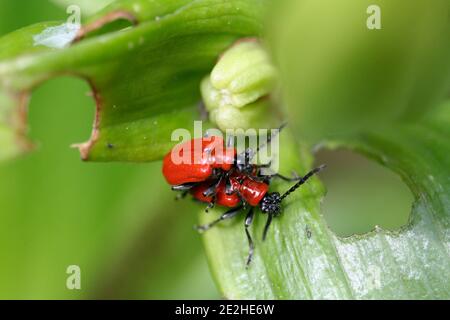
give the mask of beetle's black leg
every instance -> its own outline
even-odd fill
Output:
[[[186,197],[186,196],[192,188],[198,185],[198,183],[188,183],[186,184],[172,186],[172,190],[175,191],[181,191],[181,193],[176,196],[175,199],[176,200],[180,200]]]
[[[256,178],[261,178],[268,179],[277,178],[286,181],[291,182],[298,181],[302,179],[302,177],[298,176],[294,171],[294,173],[292,178],[288,177],[285,176],[277,173],[272,175],[261,175],[260,171],[258,169],[258,174]],[[259,166],[261,167],[259,168],[266,168],[270,167],[271,163],[264,165]]]
[[[208,213],[210,209],[211,209],[215,206],[217,189],[221,182],[223,178],[223,175],[206,190],[203,192],[203,196],[208,197],[212,197],[212,200],[205,209],[205,212]]]
[[[270,168],[272,165],[272,161],[268,162],[270,163],[260,165],[259,167],[262,168]]]
[[[215,196],[216,192],[216,191],[218,187],[222,181],[224,177],[224,175],[220,175],[217,179],[217,180],[212,183],[208,189],[207,189],[203,192],[203,196],[208,197],[210,197]]]
[[[198,231],[203,232],[208,230],[214,226],[218,223],[225,220],[230,219],[234,217],[240,212],[243,207],[241,204],[240,206],[231,209],[224,213],[221,217],[214,221],[208,224],[194,227],[198,230]]]
[[[247,202],[239,191],[240,190],[233,190],[231,184],[228,184],[226,188],[226,194],[228,195],[237,194],[242,204],[242,208],[245,209],[246,209],[247,205]]]
[[[246,209],[247,207],[247,203],[243,196],[242,195],[237,189],[236,191],[235,191],[238,196],[239,197],[242,204],[243,209]]]
[[[173,191],[187,191],[191,190],[191,189],[199,184],[200,183],[185,183],[187,184],[176,185],[171,187]]]
[[[208,189],[207,189],[203,192],[203,196],[207,197],[211,197],[215,195],[216,193],[216,188],[217,190],[218,182],[216,185],[216,181],[215,183],[208,187]],[[220,180],[219,181],[220,183]]]
[[[176,199],[177,201],[185,198],[189,191],[187,190],[184,191],[176,195],[178,196],[175,197],[175,201]]]
[[[272,175],[265,175],[261,174],[261,169],[266,168],[266,169],[271,167],[272,165],[272,161],[268,162],[270,163],[259,165],[257,168],[256,174],[253,176],[252,177],[255,181],[262,182],[269,184],[271,179],[274,176]]]
[[[225,190],[226,194],[229,195],[233,194],[234,191],[232,187],[231,182],[229,178],[227,178]]]
[[[234,172],[235,169],[233,167],[232,169],[224,174],[225,184],[225,193],[228,195],[233,194],[234,191],[231,183],[231,179],[230,177]]]
[[[251,207],[245,219],[245,230],[249,245],[249,251],[247,260],[246,264],[247,268],[250,264],[252,260],[254,252],[254,244],[251,236],[249,231],[249,227],[250,227],[253,221],[254,217],[254,207]]]
[[[216,200],[215,195],[212,200],[205,209],[205,212],[208,213],[210,209],[214,208]]]
[[[273,215],[270,213],[268,213],[268,218],[266,224],[264,228],[263,235],[263,241],[265,240],[270,226],[272,221]]]

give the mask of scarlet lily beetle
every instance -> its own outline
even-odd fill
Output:
[[[224,142],[221,137],[214,136],[190,140],[178,146],[179,150],[191,150],[190,154],[187,158],[192,161],[187,163],[179,163],[173,159],[173,150],[166,155],[163,161],[163,175],[174,191],[182,191],[181,196],[185,197],[189,193],[197,200],[208,204],[206,211],[216,205],[230,208],[217,219],[206,225],[196,227],[198,231],[204,232],[222,221],[230,219],[250,207],[245,219],[245,230],[249,245],[249,252],[247,260],[247,267],[252,260],[254,249],[254,243],[250,234],[249,230],[254,218],[255,207],[259,207],[262,213],[269,215],[263,232],[263,241],[265,239],[273,218],[281,215],[281,202],[310,178],[325,168],[325,165],[315,168],[302,177],[289,178],[278,174],[267,176],[261,175],[261,169],[271,165],[256,165],[251,163],[252,158],[258,153],[260,147],[255,150],[248,149],[240,155],[232,145],[223,146]],[[296,181],[294,185],[282,195],[277,192],[269,192],[269,184],[274,177],[287,181]],[[274,136],[269,136],[266,144],[270,143]],[[195,144],[201,148],[194,148]],[[198,161],[194,161],[196,157]]]

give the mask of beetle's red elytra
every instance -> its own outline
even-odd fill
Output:
[[[211,177],[214,169],[219,169],[225,172],[230,171],[233,165],[236,152],[235,148],[224,148],[224,143],[222,138],[217,136],[213,136],[190,140],[178,145],[164,157],[163,164],[163,174],[167,182],[171,185],[179,185],[188,183],[203,182]]]

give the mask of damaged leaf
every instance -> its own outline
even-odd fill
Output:
[[[27,150],[29,145],[26,141],[26,116],[27,100],[33,89],[47,79],[61,75],[69,75],[85,79],[91,85],[97,109],[92,135],[89,141],[77,145],[84,160],[99,161],[149,161],[161,158],[175,142],[169,140],[174,129],[186,127],[190,129],[194,119],[198,117],[197,106],[200,100],[199,83],[213,66],[219,54],[239,38],[258,35],[260,31],[263,1],[229,1],[225,2],[214,0],[188,1],[184,0],[158,1],[133,0],[116,2],[89,20],[76,32],[75,41],[68,48],[65,42],[74,35],[67,32],[71,27],[61,23],[43,23],[19,30],[0,39],[0,53],[0,114],[1,140],[0,158],[8,158]],[[127,16],[133,21],[133,27],[105,32],[102,28]]]

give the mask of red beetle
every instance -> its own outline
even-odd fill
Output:
[[[183,196],[190,192],[195,200],[208,203],[208,209],[216,205],[231,208],[214,221],[206,225],[196,227],[200,231],[206,231],[221,221],[233,218],[249,206],[250,208],[245,219],[245,230],[250,247],[247,262],[247,267],[252,260],[254,248],[253,241],[248,229],[254,219],[254,208],[258,206],[263,214],[269,214],[263,234],[264,241],[273,218],[281,214],[281,201],[302,185],[312,176],[322,170],[325,166],[315,168],[303,177],[288,178],[278,174],[270,176],[260,176],[260,170],[263,166],[251,164],[250,160],[256,152],[248,149],[241,155],[237,155],[234,147],[223,147],[223,139],[219,137],[205,137],[207,138],[195,139],[176,146],[163,160],[163,174],[173,190],[183,192]],[[277,192],[269,193],[270,180],[275,177],[290,181],[298,181],[287,192],[281,195]],[[185,156],[186,163],[174,161],[174,153],[182,158]],[[268,138],[269,143],[272,137]],[[186,151],[190,155],[185,155]]]

